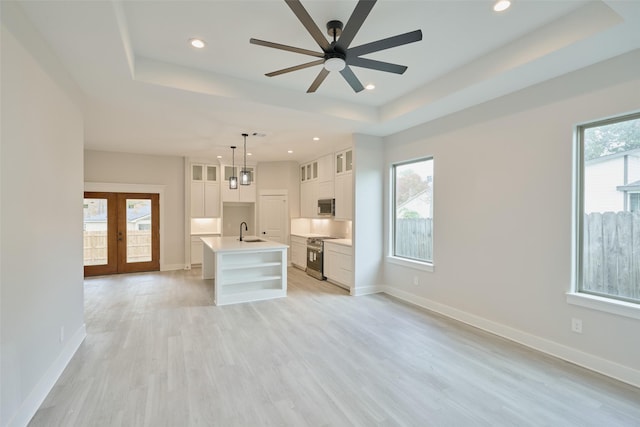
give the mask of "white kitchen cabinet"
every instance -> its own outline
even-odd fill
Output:
[[[315,181],[308,181],[300,184],[300,207],[301,217],[306,218],[313,218],[317,217],[317,202],[318,198],[317,193],[317,187],[318,183]]]
[[[324,274],[328,280],[345,288],[350,289],[353,284],[353,247],[332,243],[328,239],[324,243]]]
[[[255,167],[247,165],[247,169],[251,174],[251,180],[249,185],[240,185],[238,182],[238,189],[229,189],[229,179],[231,176],[235,176],[239,178],[240,171],[243,166],[235,166],[235,169],[228,165],[221,165],[221,170],[224,172],[222,186],[222,202],[256,202],[256,178]]]
[[[304,270],[306,269],[306,238],[297,236],[291,236],[291,261],[294,266]]]
[[[203,244],[201,238],[197,236],[191,236],[191,265],[197,265],[202,264],[203,256]]]
[[[335,176],[335,219],[347,220],[351,220],[353,216],[353,173],[344,173]]]
[[[301,182],[306,182],[318,179],[319,168],[318,161],[313,161],[308,163],[301,165],[301,173],[300,178]]]
[[[335,156],[335,174],[337,175],[345,173],[349,173],[352,171],[353,157],[353,153],[351,149],[347,149],[336,153]]]
[[[330,154],[318,159],[317,164],[318,162],[317,195],[318,199],[331,199],[335,197],[334,181],[335,183],[334,177],[335,175],[333,171],[334,159],[334,155]]]
[[[211,218],[220,217],[220,188],[217,165],[191,164],[191,197],[190,212],[192,218]]]

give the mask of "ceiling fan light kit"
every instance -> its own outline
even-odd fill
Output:
[[[372,59],[362,58],[361,56],[422,40],[422,31],[418,30],[379,40],[350,48],[351,43],[375,4],[377,0],[359,0],[351,16],[345,26],[340,20],[332,20],[327,23],[327,31],[333,41],[329,42],[310,16],[299,0],[284,0],[322,50],[321,52],[251,38],[249,43],[263,46],[312,56],[320,59],[264,74],[271,77],[319,65],[324,65],[306,93],[314,93],[331,71],[338,71],[356,93],[362,91],[364,87],[352,70],[352,66],[399,74],[403,74],[408,67]]]
[[[341,71],[345,68],[346,64],[345,60],[339,57],[332,57],[325,60],[324,64],[324,68],[329,71]]]

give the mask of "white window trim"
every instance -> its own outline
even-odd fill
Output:
[[[431,155],[426,156],[391,164],[389,168],[389,186],[391,197],[388,206],[389,218],[390,220],[388,234],[389,238],[388,242],[386,259],[389,263],[427,272],[434,272],[434,265],[433,260],[429,261],[414,260],[409,258],[400,257],[394,255],[395,234],[393,222],[395,221],[395,204],[392,200],[395,195],[395,177],[394,168],[398,165],[407,164],[423,160],[429,160],[434,161],[434,156]],[[434,250],[433,245],[432,247],[432,256]],[[434,244],[432,239],[432,245]]]
[[[580,270],[581,266],[580,255],[582,240],[582,221],[584,201],[583,199],[584,147],[580,129],[585,127],[588,123],[576,125],[574,136],[573,158],[572,213],[573,220],[572,241],[572,290],[566,293],[566,300],[568,304],[635,319],[640,319],[640,304],[617,299],[613,297],[600,296],[580,291]],[[600,124],[604,125],[610,122],[620,122],[638,115],[638,111],[626,116],[622,115],[608,120],[602,120]]]
[[[604,312],[621,316],[640,320],[640,307],[638,304],[610,298],[593,295],[582,292],[567,292],[566,299],[568,304],[579,306]]]
[[[389,263],[411,268],[418,270],[429,272],[434,272],[434,267],[433,263],[426,262],[408,259],[408,258],[397,257],[392,255],[387,256],[387,260]]]

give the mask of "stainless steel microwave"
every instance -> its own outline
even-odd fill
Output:
[[[318,216],[335,216],[335,199],[319,199],[318,202],[317,212]]]

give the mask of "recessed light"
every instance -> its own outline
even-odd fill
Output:
[[[493,9],[497,12],[501,12],[509,8],[511,4],[511,0],[498,0],[494,5]]]
[[[204,48],[206,44],[204,40],[196,38],[193,38],[189,40],[190,45],[194,47],[199,49]]]
[[[288,150],[288,153],[291,154],[293,153],[293,150]]]
[[[314,142],[315,141],[319,141],[321,139],[318,137],[313,137]]]
[[[250,152],[245,153],[248,155],[246,156],[252,156],[252,153]]]
[[[371,90],[375,89],[375,85],[370,83],[371,84],[367,84],[365,87],[366,90]]]
[[[222,156],[220,155],[217,156],[218,159],[222,159]]]

